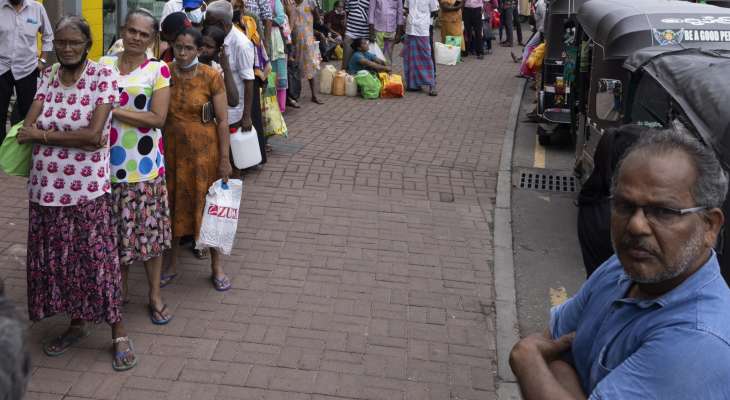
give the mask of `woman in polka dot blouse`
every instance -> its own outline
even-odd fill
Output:
[[[160,291],[160,280],[163,253],[171,244],[171,224],[165,177],[165,168],[163,154],[163,141],[160,129],[164,126],[169,104],[170,71],[165,63],[147,58],[145,51],[158,32],[158,22],[149,12],[139,9],[128,13],[122,32],[124,51],[114,56],[103,57],[99,62],[113,68],[118,74],[119,98],[112,112],[113,118],[110,136],[110,161],[115,220],[119,235],[119,256],[123,271],[125,293],[127,297],[127,274],[129,266],[136,261],[142,261],[146,269],[149,286],[149,308],[151,321],[156,324],[167,324],[172,317],[162,299]]]

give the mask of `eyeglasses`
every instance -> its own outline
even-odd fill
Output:
[[[87,45],[88,41],[81,41],[59,40],[53,40],[54,47],[58,49],[64,49],[67,47],[74,49],[79,49],[84,47]]]
[[[623,218],[630,218],[635,214],[637,209],[641,209],[644,216],[652,225],[670,225],[677,222],[681,217],[708,209],[710,207],[702,206],[679,209],[666,207],[647,205],[637,205],[627,201],[612,197],[610,198],[612,213],[616,216]]]

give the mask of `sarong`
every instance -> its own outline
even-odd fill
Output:
[[[428,36],[416,36],[406,35],[403,47],[403,52],[404,72],[406,83],[408,89],[419,89],[423,86],[435,86],[434,64],[431,55],[431,48]]]

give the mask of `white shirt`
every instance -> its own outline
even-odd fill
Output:
[[[233,26],[224,41],[224,46],[228,55],[230,68],[239,94],[239,103],[237,107],[228,107],[228,119],[229,125],[239,122],[242,119],[244,110],[244,80],[254,80],[255,78],[253,69],[255,57],[255,49],[253,44],[241,31]]]
[[[179,12],[184,10],[183,5],[183,0],[170,0],[165,3],[160,18],[160,23],[170,14],[175,12]]]
[[[429,37],[429,28],[431,24],[431,13],[439,9],[439,5],[438,0],[405,0],[405,4],[404,7],[408,9],[408,15],[406,21],[406,34],[412,36]]]
[[[545,0],[538,0],[535,6],[535,14],[536,28],[538,32],[543,33],[544,31],[544,27],[546,12],[546,7]]]
[[[8,0],[0,0],[0,76],[11,70],[14,79],[18,80],[30,75],[38,66],[37,34],[42,32],[42,51],[47,52],[53,51],[53,29],[43,5],[37,1],[25,0],[18,13]]]

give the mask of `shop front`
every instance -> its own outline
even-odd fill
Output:
[[[90,25],[94,42],[89,55],[91,59],[97,59],[103,55],[119,37],[119,29],[128,10],[139,8],[144,8],[150,11],[159,18],[166,0],[73,0],[51,1],[43,1],[50,19],[53,24],[62,16],[68,14],[83,15]]]

